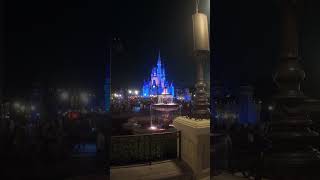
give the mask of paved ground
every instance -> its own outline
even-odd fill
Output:
[[[164,162],[155,163],[151,165],[141,165],[137,166],[121,167],[115,167],[111,168],[111,179],[114,180],[161,180],[159,179],[166,180],[186,180],[191,179],[192,175],[191,170],[185,166],[182,162],[176,161],[162,161]]]
[[[212,178],[210,179],[219,180],[248,180],[248,178],[245,178],[239,175],[232,175],[227,173],[223,173],[217,176],[215,176]]]
[[[216,180],[254,180],[254,178],[247,178],[243,177],[240,173],[237,173],[233,175],[229,173],[225,172],[221,173],[221,174],[217,176],[211,177],[211,179]],[[268,180],[266,179],[261,179],[264,180]]]
[[[96,152],[94,144],[86,144],[83,148],[81,152],[77,153],[73,153],[72,156],[58,162],[52,163],[48,163],[38,162],[30,163],[22,161],[19,163],[15,163],[13,162],[7,165],[6,174],[0,174],[6,177],[1,179],[18,179],[16,180],[25,179],[32,179],[61,180],[65,179],[72,180],[86,180],[84,179],[97,180],[102,179],[107,180],[108,170],[98,164],[96,158]]]

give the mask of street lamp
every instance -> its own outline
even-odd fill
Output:
[[[282,43],[280,53],[279,63],[274,76],[274,80],[280,90],[272,97],[275,104],[272,109],[270,127],[266,137],[270,144],[268,149],[264,154],[262,167],[265,174],[269,174],[270,179],[289,179],[293,180],[300,179],[320,179],[317,170],[320,163],[320,155],[318,148],[319,133],[315,131],[313,121],[308,117],[312,107],[308,105],[308,98],[301,89],[301,83],[305,78],[305,73],[299,62],[301,60],[299,44],[299,37],[301,9],[303,1],[297,0],[280,0],[282,19],[281,23],[282,27]]]
[[[208,59],[210,54],[209,37],[208,22],[207,17],[204,13],[199,13],[198,8],[199,2],[200,1],[196,0],[196,12],[192,15],[193,23],[193,27],[194,49],[194,56],[196,60],[197,68],[197,81],[195,86],[196,90],[194,97],[195,97],[194,106],[193,111],[191,116],[196,119],[209,119],[210,115],[209,104],[206,89],[206,84],[204,78],[204,62]]]
[[[136,90],[134,91],[135,95],[138,95],[140,93],[138,92],[140,91]]]

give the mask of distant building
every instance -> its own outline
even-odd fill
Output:
[[[261,102],[254,98],[253,93],[253,88],[250,86],[241,86],[238,88],[231,91],[221,85],[215,85],[213,89],[213,113],[215,124],[220,127],[222,126],[227,127],[234,123],[245,124],[254,124],[260,122]]]
[[[190,102],[192,97],[192,93],[190,92],[189,88],[186,88],[182,89],[175,89],[175,93],[176,99],[181,101]]]
[[[142,96],[145,97],[154,96],[162,94],[165,91],[173,96],[175,96],[175,91],[174,86],[172,82],[169,84],[166,78],[165,68],[161,62],[160,50],[159,52],[157,62],[157,66],[152,69],[150,76],[150,80],[146,81],[144,81],[142,89]]]

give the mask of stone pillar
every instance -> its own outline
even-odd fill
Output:
[[[210,177],[210,119],[204,119],[200,121],[186,117],[177,117],[174,121],[174,125],[177,130],[181,131],[181,157],[183,161],[187,163],[192,170],[194,175],[194,179],[196,180]]]

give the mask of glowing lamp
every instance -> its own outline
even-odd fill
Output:
[[[193,21],[193,29],[194,47],[194,51],[203,52],[210,52],[209,41],[208,22],[207,17],[206,15],[197,11],[192,17]]]
[[[16,107],[16,109],[20,108],[20,103],[19,102],[15,102],[13,105],[15,109]]]
[[[153,126],[151,126],[150,129],[153,130],[157,130],[157,127]]]
[[[82,103],[87,104],[89,102],[89,98],[87,93],[83,92],[80,94],[80,98],[82,102]]]
[[[23,111],[25,110],[25,106],[23,104],[21,107],[20,105],[20,110]]]
[[[69,96],[68,92],[62,92],[61,95],[61,99],[63,100],[67,100]]]

